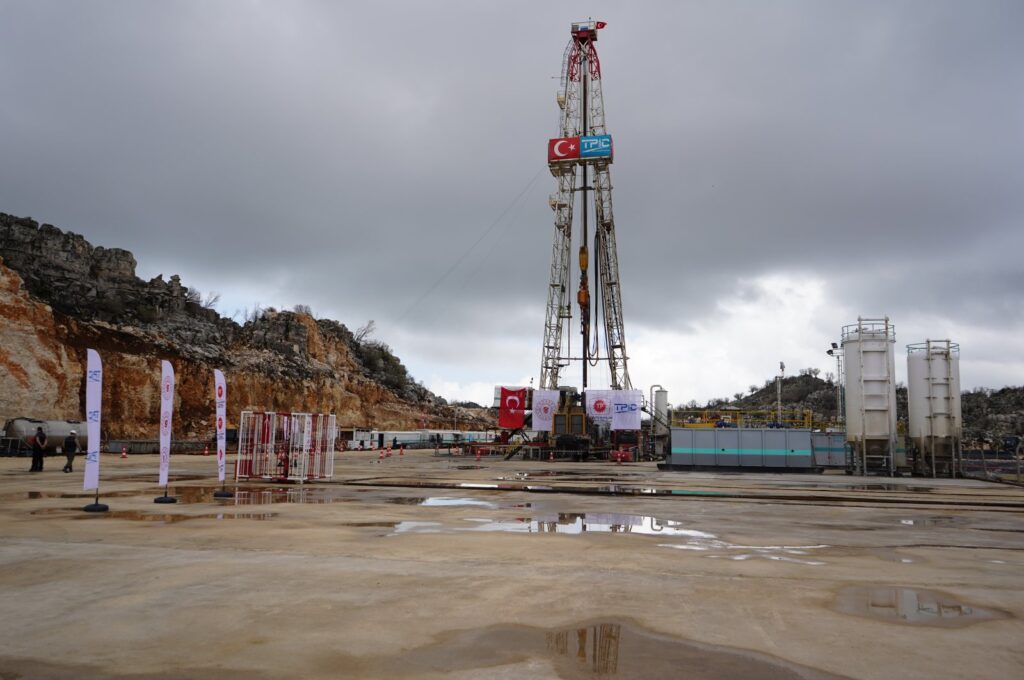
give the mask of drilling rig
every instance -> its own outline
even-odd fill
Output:
[[[554,231],[539,388],[559,389],[563,392],[555,422],[555,434],[589,437],[584,408],[589,370],[607,361],[611,389],[630,389],[614,222],[610,168],[613,158],[612,139],[606,129],[600,60],[596,48],[599,32],[607,24],[593,20],[571,24],[571,37],[563,56],[560,87],[557,97],[559,109],[559,136],[548,141],[548,163],[558,189],[548,200],[554,214]],[[559,387],[561,372],[576,360],[582,365],[581,393]],[[574,280],[570,257],[573,238],[574,206],[579,194],[578,279]],[[570,290],[575,285],[579,321],[579,356],[573,356],[570,326],[573,313]],[[590,282],[591,214],[596,265]]]

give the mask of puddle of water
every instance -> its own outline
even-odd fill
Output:
[[[810,566],[824,566],[826,562],[812,557],[814,551],[830,548],[826,544],[808,545],[794,545],[758,546],[733,544],[710,535],[708,538],[700,537],[692,539],[684,543],[673,543],[659,544],[658,547],[680,550],[705,552],[710,553],[706,556],[713,559],[726,559],[734,561],[744,561],[752,559],[765,559],[775,561],[781,561]]]
[[[841,613],[871,618],[901,624],[946,627],[962,627],[988,620],[1012,618],[1010,614],[1000,610],[977,607],[961,601],[954,595],[938,591],[898,587],[848,586],[838,592],[834,605],[835,610]]]
[[[76,493],[49,491],[29,491],[24,493],[20,492],[3,496],[0,496],[1,501],[28,499],[30,500],[41,499],[72,499],[76,498],[89,499],[94,498],[94,492],[88,492]],[[107,491],[102,493],[102,497],[106,498],[125,497],[129,497],[142,494],[142,491],[134,490],[129,491]]]
[[[155,484],[159,482],[158,475],[154,474],[146,474],[142,475],[134,475],[114,477],[110,481],[116,481],[149,482]],[[200,475],[196,474],[182,475],[170,474],[168,479],[171,483],[183,481],[187,481],[210,480],[215,479],[215,475],[212,471],[210,475]]]
[[[360,657],[353,674],[368,673],[378,677],[399,677],[473,672],[521,678],[541,669],[535,663],[541,662],[560,678],[570,680],[611,677],[621,680],[636,678],[685,677],[690,680],[724,680],[728,678],[755,678],[769,680],[794,680],[798,678],[834,679],[839,677],[764,654],[705,644],[658,634],[629,621],[604,620],[586,622],[554,629],[509,624],[440,634],[436,643],[405,651],[402,655]],[[514,665],[516,673],[502,673],[499,668]]]
[[[966,524],[967,520],[963,517],[949,516],[925,516],[927,517],[905,518],[899,520],[900,525],[904,526],[927,527],[940,527],[961,526]]]
[[[277,513],[254,513],[250,514],[218,513],[197,515],[148,513],[139,511],[114,510],[101,513],[81,513],[79,508],[50,508],[33,512],[32,515],[57,515],[62,514],[71,519],[84,520],[109,518],[154,523],[162,525],[173,524],[189,520],[200,519],[232,520],[237,519],[265,520],[275,517]]]
[[[284,503],[293,504],[322,504],[354,502],[349,490],[342,488],[310,487],[229,487],[235,493],[233,498],[220,499],[212,496],[220,487],[208,486],[179,486],[171,485],[169,494],[175,497],[182,503],[215,503],[219,505],[260,505]]]
[[[560,513],[529,518],[520,518],[509,520],[465,519],[475,525],[470,527],[455,527],[449,531],[528,533],[554,533],[576,535],[588,533],[618,533],[670,537],[715,538],[712,534],[685,527],[682,522],[661,519],[649,516],[589,513]],[[443,524],[435,522],[398,522],[393,533],[437,533],[446,529]]]

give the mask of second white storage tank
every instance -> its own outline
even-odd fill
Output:
[[[959,366],[959,345],[948,340],[928,340],[907,346],[908,376],[908,432],[916,452],[915,471],[922,474],[953,476],[957,475],[962,431],[962,417]]]

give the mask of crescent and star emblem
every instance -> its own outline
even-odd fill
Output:
[[[506,406],[510,409],[517,409],[521,401],[519,397],[515,396],[511,396],[506,399]],[[515,405],[512,403],[515,402]]]

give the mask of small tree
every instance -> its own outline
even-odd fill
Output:
[[[357,329],[354,335],[354,338],[356,342],[361,344],[369,338],[375,331],[375,320],[370,319],[367,323]]]

